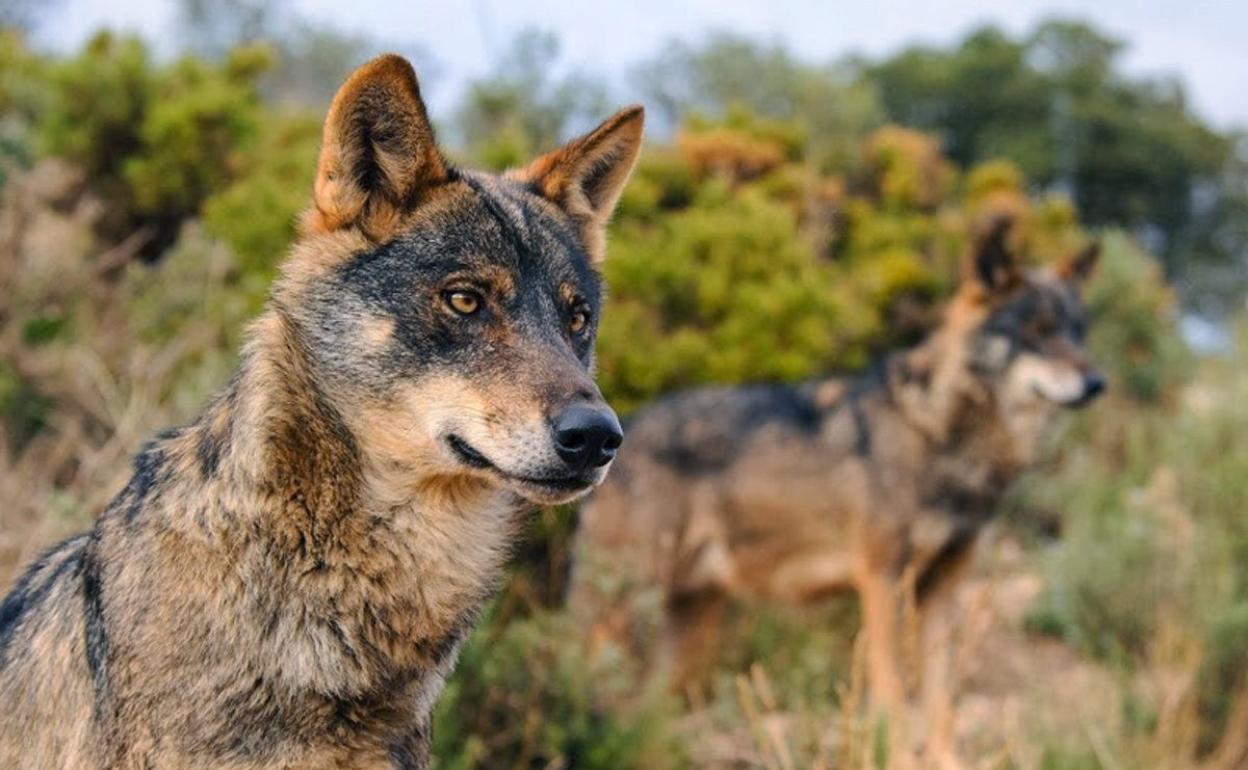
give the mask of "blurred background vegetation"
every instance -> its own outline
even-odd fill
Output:
[[[635,67],[630,86],[651,109],[652,137],[614,223],[606,272],[611,293],[600,336],[599,378],[611,402],[627,413],[663,392],[708,381],[792,380],[865,365],[872,356],[923,336],[953,285],[970,228],[990,211],[1016,214],[1032,261],[1054,261],[1096,234],[1106,238],[1106,258],[1090,291],[1095,355],[1115,383],[1109,398],[1063,426],[1039,468],[1012,497],[969,600],[983,625],[967,631],[960,735],[984,767],[1067,768],[1240,767],[1248,739],[1248,342],[1241,313],[1248,249],[1248,143],[1243,135],[1216,130],[1191,111],[1181,82],[1128,77],[1119,65],[1125,44],[1082,22],[1054,19],[1019,37],[985,26],[946,48],[913,47],[884,58],[810,64],[778,46],[727,35],[673,44]],[[7,0],[0,4],[0,491],[0,570],[5,578],[52,540],[87,524],[126,479],[129,456],[153,430],[188,419],[229,376],[246,321],[257,312],[309,193],[324,104],[348,69],[377,52],[370,40],[286,16],[279,25],[259,2],[179,3],[180,53],[158,56],[144,40],[103,31],[69,55],[34,49],[26,32],[43,7]],[[854,740],[853,606],[836,602],[814,614],[756,609],[737,618],[710,697],[690,706],[648,689],[626,658],[592,654],[560,608],[576,511],[543,512],[514,559],[511,580],[468,647],[440,709],[436,734],[439,768],[845,767]],[[585,128],[625,98],[604,81],[559,67],[559,40],[534,29],[518,35],[490,73],[468,85],[456,111],[434,117],[454,158],[491,169],[516,164]],[[1185,345],[1178,322],[1199,315],[1234,341],[1214,355]]]

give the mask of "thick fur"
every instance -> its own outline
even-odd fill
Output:
[[[941,601],[1010,482],[1031,463],[1039,439],[1058,408],[1083,404],[1099,391],[1100,382],[1083,352],[1085,319],[1077,285],[1095,261],[1095,246],[1057,270],[1022,271],[1009,248],[1009,223],[994,223],[966,262],[966,276],[937,330],[919,347],[889,356],[875,369],[854,379],[829,378],[797,386],[706,388],[672,396],[639,413],[629,425],[629,442],[609,479],[582,511],[571,603],[600,638],[636,645],[639,598],[658,586],[666,620],[668,672],[680,686],[696,682],[711,656],[717,622],[728,598],[801,603],[847,589],[860,596],[868,644],[870,686],[877,701],[891,710],[907,699],[900,624],[907,604],[916,601],[924,627],[923,650],[939,648]],[[924,684],[931,699],[943,698],[944,676],[936,664],[927,669]]]
[[[606,409],[590,377],[603,234],[586,235],[587,222],[602,228],[637,155],[643,119],[639,107],[622,111],[587,139],[556,152],[566,167],[594,168],[592,195],[579,189],[582,179],[564,172],[553,196],[541,166],[502,177],[453,170],[437,150],[410,64],[391,55],[365,65],[344,85],[329,112],[312,207],[231,383],[193,423],[158,436],[135,458],[133,478],[88,533],[62,543],[29,568],[0,607],[0,767],[37,769],[280,768],[426,768],[430,711],[483,602],[491,595],[520,516],[537,505],[572,499],[601,481],[607,469],[569,470],[552,447],[551,416],[572,403]],[[476,313],[458,316],[446,297],[465,288],[480,300]],[[590,319],[577,331],[569,320],[579,311]]]

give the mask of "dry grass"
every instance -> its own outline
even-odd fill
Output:
[[[1156,652],[1146,665],[1130,673],[1090,659],[1063,642],[1027,631],[1026,612],[1045,588],[1033,558],[1011,537],[1002,537],[985,550],[974,576],[959,589],[957,604],[960,630],[954,664],[960,691],[954,720],[958,756],[968,770],[1044,770],[1059,767],[1074,754],[1084,766],[1115,770],[1170,768],[1174,770],[1236,770],[1248,761],[1248,690],[1237,695],[1229,729],[1216,749],[1202,755],[1197,745],[1200,723],[1193,686],[1201,659],[1190,635],[1173,626],[1158,638]],[[690,745],[692,766],[709,770],[865,770],[922,766],[909,756],[887,760],[879,727],[866,718],[862,639],[859,635],[854,665],[839,689],[837,705],[819,709],[786,709],[764,661],[733,677],[732,703],[698,700],[690,708],[681,731]],[[1146,703],[1155,713],[1156,729],[1140,731],[1125,723],[1132,704]]]
[[[130,473],[130,456],[158,430],[185,421],[228,374],[234,352],[222,347],[230,332],[223,330],[219,298],[228,291],[229,253],[189,232],[182,242],[182,263],[195,265],[194,280],[165,281],[162,275],[179,269],[179,253],[171,254],[172,263],[155,272],[132,262],[140,237],[103,249],[92,234],[101,206],[81,192],[77,175],[57,162],[47,162],[6,186],[0,218],[0,374],[7,399],[9,434],[0,444],[0,582],[7,585],[14,570],[52,543],[87,524],[123,486]],[[144,332],[191,301],[200,317],[181,325],[176,335],[164,338]]]

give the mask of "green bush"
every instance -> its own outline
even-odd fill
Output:
[[[661,694],[640,695],[636,692],[637,672],[606,659],[592,664],[585,655],[584,631],[563,614],[541,613],[503,625],[484,622],[465,646],[456,671],[439,702],[434,727],[436,766],[445,770],[510,767],[517,768],[563,767],[584,770],[622,770],[627,769],[674,770],[688,765],[670,730],[672,704]],[[626,699],[628,707],[605,709],[604,703]]]
[[[1108,239],[1106,272],[1091,291],[1103,317],[1093,322],[1093,347],[1119,388],[1108,400],[1077,420],[1064,452],[1045,480],[1028,484],[1024,496],[1032,507],[1062,510],[1062,538],[1046,555],[1048,589],[1031,615],[1032,628],[1061,635],[1089,652],[1132,670],[1151,664],[1169,665],[1159,639],[1176,637],[1199,651],[1196,694],[1202,746],[1213,745],[1227,717],[1234,694],[1248,684],[1248,533],[1243,514],[1248,505],[1248,378],[1243,375],[1248,346],[1243,343],[1228,361],[1205,361],[1195,370],[1164,313],[1169,298],[1159,274],[1126,269],[1143,266],[1139,253],[1119,236]]]
[[[312,116],[294,114],[269,116],[264,134],[241,158],[238,178],[204,202],[203,217],[206,230],[227,243],[232,249],[245,283],[244,290],[254,301],[262,298],[269,282],[293,239],[299,213],[309,204],[320,140],[320,120]]]
[[[133,192],[137,214],[142,218],[185,217],[198,213],[200,204],[236,174],[239,148],[254,137],[258,115],[254,79],[264,67],[263,52],[242,50],[221,69],[186,57],[158,75],[138,130],[140,150],[123,162],[123,177]]]
[[[43,86],[45,62],[27,47],[21,35],[13,30],[0,28],[0,187],[13,170],[29,165],[35,156],[31,128],[47,104],[47,92]]]
[[[1191,377],[1193,360],[1178,334],[1174,297],[1156,260],[1118,231],[1105,236],[1103,255],[1087,297],[1090,312],[1094,320],[1091,343],[1094,356],[1115,378],[1115,385],[1137,400],[1155,402],[1176,393],[1178,387]]]
[[[143,42],[105,32],[94,36],[79,55],[51,63],[47,75],[48,106],[40,114],[38,130],[42,152],[65,159],[84,171],[89,185],[109,207],[101,229],[106,239],[119,240],[138,230],[147,234],[145,254],[154,257],[175,240],[181,222],[198,213],[203,201],[235,176],[239,150],[253,138],[261,116],[256,81],[269,60],[264,48],[241,48],[219,65],[186,56],[169,65],[155,63]]]
[[[600,381],[608,395],[623,408],[643,402],[665,390],[707,381],[739,381],[752,378],[797,379],[831,363],[844,351],[832,329],[849,338],[864,320],[848,318],[833,266],[818,262],[797,235],[795,217],[787,208],[754,193],[733,194],[721,186],[709,185],[688,208],[672,213],[653,225],[623,221],[615,231],[606,273],[612,291],[600,335]]]

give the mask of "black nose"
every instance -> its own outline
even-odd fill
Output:
[[[614,412],[608,408],[579,405],[567,408],[556,417],[554,424],[555,448],[561,459],[574,471],[579,473],[591,467],[601,467],[612,460],[623,439],[622,429]]]
[[[1106,380],[1101,374],[1093,372],[1085,375],[1084,382],[1084,392],[1081,400],[1087,402],[1095,398],[1105,391],[1107,384]]]

